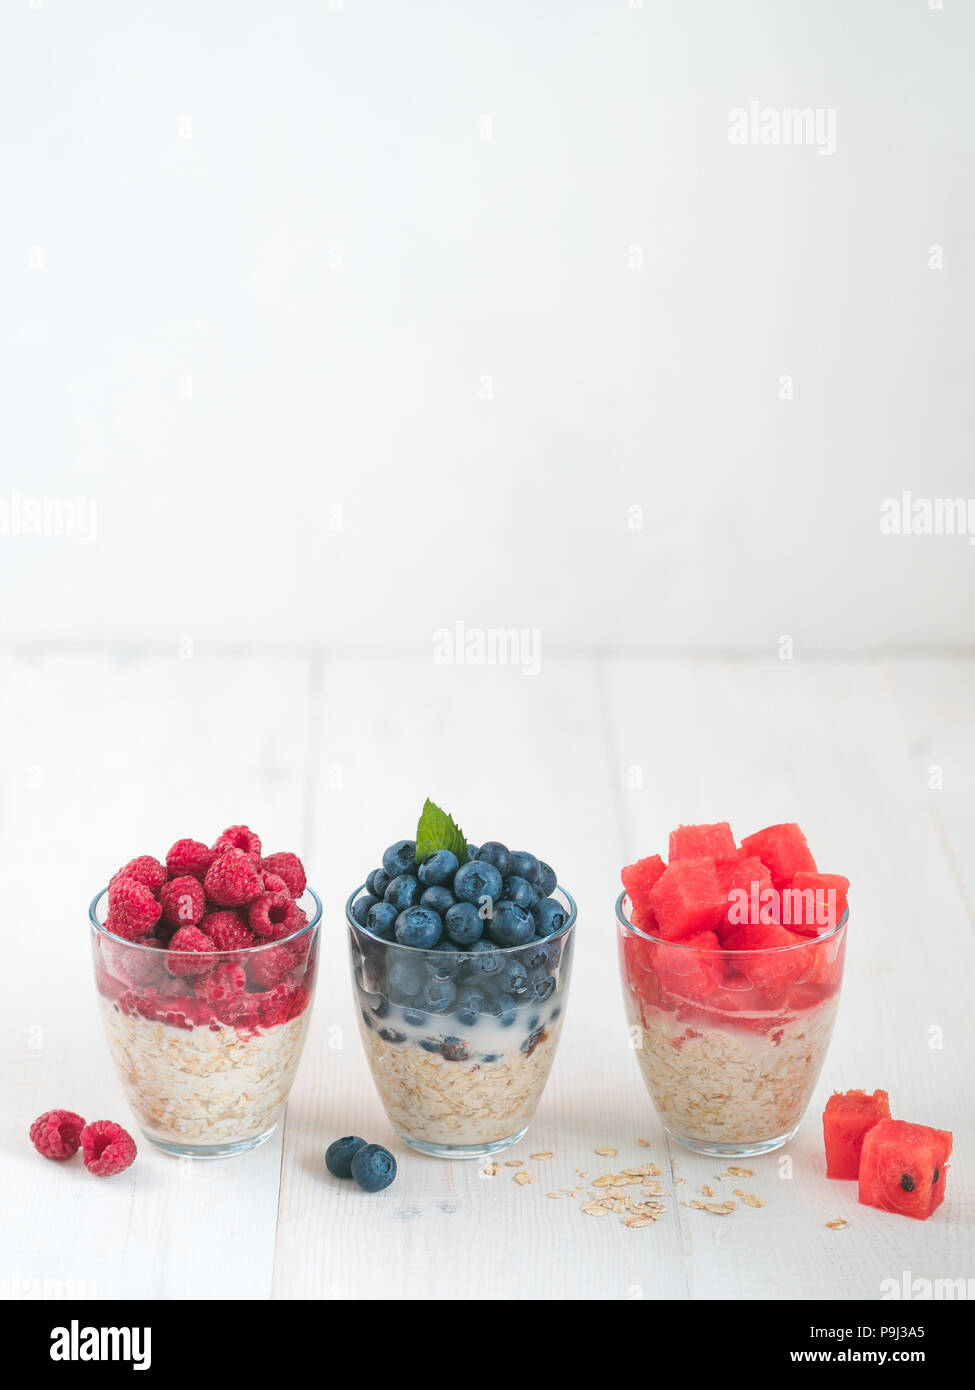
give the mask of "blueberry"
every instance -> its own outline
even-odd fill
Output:
[[[567,915],[566,910],[558,900],[550,897],[546,897],[537,902],[531,910],[535,925],[537,936],[548,936],[561,931],[565,925]]]
[[[361,926],[365,925],[368,912],[373,905],[379,902],[379,899],[370,894],[364,894],[357,899],[352,907],[352,915],[355,921]]]
[[[482,935],[484,924],[475,906],[469,902],[455,903],[446,910],[444,917],[446,935],[458,945],[470,945],[478,941]]]
[[[403,1013],[404,1021],[412,1026],[418,1027],[423,1025],[427,1020],[427,1015],[419,1010],[413,1009],[405,1009]]]
[[[458,1021],[468,1028],[475,1025],[485,1007],[484,997],[479,991],[472,989],[465,989],[458,993],[455,1013]]]
[[[501,901],[496,907],[494,915],[488,927],[488,935],[498,944],[505,947],[522,945],[530,940],[534,931],[534,923],[530,913],[513,902]]]
[[[351,1164],[355,1154],[367,1144],[365,1140],[355,1136],[346,1136],[335,1141],[327,1147],[325,1154],[325,1163],[328,1170],[335,1178],[346,1179],[351,1177]]]
[[[367,890],[377,898],[382,898],[390,880],[390,876],[380,867],[373,870],[367,878],[366,883]]]
[[[520,995],[525,993],[529,986],[529,977],[525,966],[518,960],[511,960],[506,967],[505,982],[505,987],[513,995]]]
[[[557,886],[557,877],[553,869],[545,861],[539,861],[539,874],[535,884],[541,897],[549,897]]]
[[[440,1053],[440,1044],[439,1040],[427,1037],[419,1040],[421,1048],[430,1053]]]
[[[390,1008],[390,1004],[388,999],[380,995],[373,1006],[372,1011],[374,1016],[378,1021],[384,1018],[388,1015]]]
[[[470,861],[461,867],[454,876],[453,891],[457,899],[477,904],[484,898],[496,899],[500,897],[502,886],[502,876],[493,864],[478,860]]]
[[[448,1060],[465,1061],[469,1056],[463,1039],[450,1036],[443,1039],[440,1048],[441,1055]]]
[[[459,867],[458,857],[451,851],[446,849],[437,851],[431,855],[419,866],[418,873],[419,880],[424,887],[446,885],[451,882]]]
[[[397,1169],[396,1160],[390,1152],[382,1146],[374,1144],[367,1144],[356,1152],[351,1164],[351,1176],[360,1188],[368,1192],[378,1192],[389,1186],[395,1180]]]
[[[405,1035],[397,1030],[387,1026],[379,1030],[379,1036],[385,1041],[392,1044],[398,1044],[406,1041]]]
[[[492,864],[503,877],[509,872],[510,855],[506,846],[499,842],[485,842],[479,849],[476,858],[479,862],[486,862]]]
[[[415,872],[415,854],[416,846],[415,841],[407,840],[401,840],[388,847],[382,857],[382,867],[391,880],[406,872]]]
[[[363,1022],[367,1029],[372,1030],[374,1026],[373,1021],[367,1009],[361,1009],[361,1015]]]
[[[454,1002],[457,992],[456,987],[451,979],[441,979],[433,978],[426,984],[422,996],[423,1004],[432,1011],[438,1013],[446,1012]]]
[[[539,1029],[528,1036],[521,1044],[521,1051],[530,1056],[534,1051],[542,1037],[543,1030]]]
[[[481,1061],[485,1063],[495,1063],[498,1059],[498,1054],[490,1053],[481,1054]]]
[[[509,873],[520,877],[533,884],[538,880],[540,865],[538,859],[533,855],[524,851],[512,851],[509,860]]]
[[[536,1014],[532,1014],[527,1021],[527,1027],[530,1032],[537,1030],[540,1024],[540,1015]]]
[[[530,911],[538,899],[537,891],[531,883],[522,877],[512,874],[504,880],[502,892],[503,900],[514,902],[520,907]]]
[[[513,1025],[517,1016],[517,1005],[515,1000],[506,994],[501,994],[497,998],[491,1011],[498,1016],[502,1027],[509,1027]]]
[[[418,900],[421,890],[418,880],[411,875],[403,873],[397,876],[389,882],[384,895],[385,901],[392,903],[399,913],[415,904]]]
[[[430,908],[418,906],[412,906],[399,913],[396,919],[395,928],[396,938],[400,945],[423,949],[430,949],[436,945],[442,932],[442,924],[439,915]]]
[[[478,857],[479,847],[469,842],[467,843],[467,859],[475,859]]]
[[[395,1002],[405,1002],[413,998],[423,986],[425,975],[422,958],[395,951],[390,962],[388,972],[388,992]]]
[[[463,963],[463,955],[454,951],[450,943],[442,940],[427,956],[427,968],[432,978],[441,980],[448,979],[453,980],[458,977]]]
[[[552,1010],[550,1016],[550,1020],[553,1022],[560,1016],[561,1012],[561,1005],[556,1005]]]
[[[501,971],[505,963],[505,959],[492,943],[482,938],[471,947],[472,952],[477,952],[479,956],[478,963],[481,971],[489,976]]]
[[[546,1000],[555,990],[555,979],[543,969],[536,969],[532,971],[530,979],[534,997],[540,1002]]]
[[[395,922],[398,914],[397,909],[393,903],[383,901],[376,902],[370,907],[366,917],[365,927],[375,935],[387,940],[393,940]]]
[[[442,916],[455,903],[455,899],[449,888],[437,885],[433,885],[424,889],[420,896],[420,905],[431,908]]]

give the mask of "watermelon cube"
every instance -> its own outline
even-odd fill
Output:
[[[778,905],[772,896],[774,892],[771,876],[765,864],[755,856],[719,865],[716,870],[727,898],[727,911],[724,920],[716,930],[723,943],[731,931],[746,925],[762,925],[775,921],[778,914]]]
[[[883,1119],[866,1132],[861,1152],[859,1171],[859,1201],[886,1211],[924,1220],[934,1212],[944,1199],[946,1187],[947,1161],[952,1151],[953,1137],[950,1132],[897,1120]]]
[[[801,828],[796,823],[785,823],[768,827],[742,839],[742,848],[761,859],[770,871],[774,886],[780,887],[791,882],[796,873],[806,871],[815,873],[817,866]]]
[[[719,940],[713,932],[705,932],[679,945],[659,945],[654,965],[661,988],[670,993],[701,1000],[711,994],[724,984],[724,961]]]
[[[805,871],[799,871],[794,876],[790,885],[782,889],[782,922],[791,930],[803,935],[814,936],[830,930],[841,921],[847,910],[847,895],[850,884],[846,876]]]
[[[879,1090],[870,1095],[861,1090],[852,1090],[845,1093],[835,1093],[829,1098],[823,1114],[823,1123],[827,1170],[827,1176],[835,1179],[856,1180],[859,1174],[861,1150],[866,1133],[879,1121],[890,1118],[888,1093]]]
[[[669,834],[669,862],[690,858],[710,858],[716,861],[733,860],[737,855],[737,848],[728,821],[714,824],[708,824],[680,826]]]
[[[623,868],[621,872],[622,882],[634,910],[633,919],[637,925],[643,925],[636,921],[637,914],[649,913],[649,894],[654,885],[664,872],[666,866],[659,855],[652,855]]]
[[[788,949],[800,944],[804,940],[774,923],[739,927],[729,932],[723,942],[725,951],[749,953],[729,959],[729,963],[756,987],[776,998],[785,985],[799,977],[808,965],[807,954],[804,950]]]
[[[649,904],[656,918],[658,935],[667,940],[683,940],[714,929],[725,916],[726,900],[712,860],[705,858],[677,859],[668,865],[649,892]]]

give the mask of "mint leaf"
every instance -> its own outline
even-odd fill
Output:
[[[467,837],[450,816],[427,797],[417,827],[415,861],[420,863],[436,851],[445,849],[453,851],[461,865],[467,861]]]

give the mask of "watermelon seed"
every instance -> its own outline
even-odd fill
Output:
[[[915,1182],[913,1178],[908,1172],[902,1175],[900,1182],[900,1186],[902,1190],[909,1193],[915,1189]]]
[[[940,1168],[936,1166],[933,1176],[932,1181],[932,1186],[938,1182],[940,1174]]]

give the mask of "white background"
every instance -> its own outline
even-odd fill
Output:
[[[956,0],[935,11],[923,0],[697,0],[692,4],[496,0],[306,3],[11,0],[0,29],[3,496],[95,499],[97,544],[13,537],[0,553],[0,607],[11,638],[426,645],[441,624],[539,627],[547,645],[772,650],[783,633],[807,651],[970,641],[973,551],[964,540],[881,537],[880,501],[902,493],[951,497],[971,494],[975,206],[970,78],[975,9]],[[729,144],[729,112],[750,104],[836,109],[836,151]],[[644,508],[644,530],[629,530],[630,507]],[[941,246],[945,268],[929,270],[929,247]],[[793,400],[778,399],[781,376],[793,377]]]
[[[881,536],[882,499],[970,494],[975,304],[971,4],[917,0],[698,0],[694,3],[303,3],[11,0],[0,14],[0,513],[24,499],[95,502],[94,536],[0,534],[0,883],[9,948],[3,970],[0,1297],[47,1284],[97,1296],[487,1298],[878,1297],[884,1278],[975,1276],[971,981],[975,977],[973,548],[965,537]],[[122,861],[242,820],[302,855],[325,903],[322,967],[308,1044],[285,1123],[261,1150],[223,1164],[176,1164],[142,1143],[137,1164],[107,1184],[34,1155],[28,1123],[51,1105],[128,1121],[95,1010],[84,908]],[[668,1145],[628,1051],[612,937],[619,864],[661,849],[675,823],[730,818],[739,835],[774,821],[800,820],[824,868],[852,878],[849,959],[837,1032],[786,1181],[772,1156],[746,1185],[768,1203],[724,1222],[679,1204],[720,1167]],[[453,810],[469,835],[529,846],[551,861],[580,904],[576,969],[559,1058],[521,1155],[549,1148],[557,1155],[530,1188],[406,1152],[382,1113],[356,1033],[341,906],[388,842],[411,833],[426,794]],[[956,1131],[948,1202],[925,1224],[858,1207],[851,1187],[824,1178],[818,1114],[831,1088],[887,1087],[898,1115]],[[613,1143],[627,1164],[651,1156],[665,1171],[667,1219],[638,1232],[545,1198]],[[750,104],[836,108],[836,151],[729,144],[728,112]],[[433,631],[453,624],[540,630],[542,669],[434,664]],[[322,1147],[348,1131],[396,1147],[400,1179],[370,1199],[323,1174]]]

